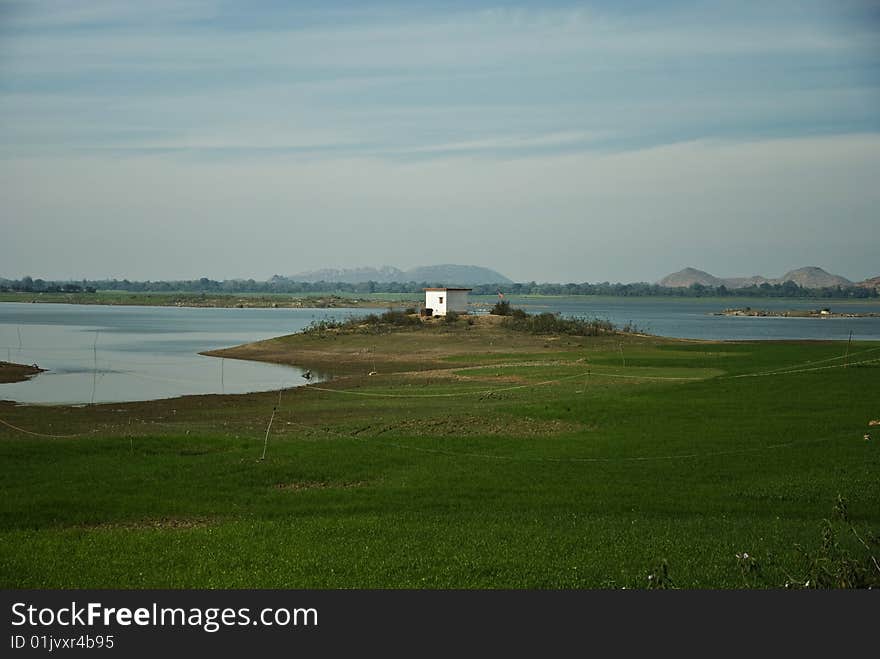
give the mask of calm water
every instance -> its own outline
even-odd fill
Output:
[[[812,310],[826,307],[839,313],[880,313],[880,302],[874,301],[761,299],[743,298],[710,299],[689,298],[561,297],[556,298],[520,296],[505,297],[515,307],[521,307],[532,313],[548,311],[570,316],[597,317],[621,325],[631,322],[647,333],[671,337],[716,340],[768,340],[791,339],[847,340],[851,331],[855,340],[880,340],[880,317],[860,318],[813,318],[737,317],[715,316],[711,314],[729,307],[774,310]],[[494,303],[498,297],[482,296],[474,301]]]
[[[115,402],[164,398],[188,394],[243,393],[305,384],[300,368],[203,356],[197,353],[296,332],[321,318],[343,318],[362,311],[355,309],[208,309],[161,307],[131,307],[12,303],[0,303],[0,359],[27,364],[35,363],[48,371],[22,383],[0,384],[0,399],[29,403],[64,403]]]
[[[213,309],[0,303],[0,359],[37,365],[49,370],[24,383],[0,384],[0,399],[29,403],[64,403],[115,402],[173,397],[187,394],[242,393],[305,384],[300,368],[201,356],[199,352],[293,333],[322,318],[338,319],[369,312],[357,309]],[[552,311],[566,315],[606,318],[617,324],[633,323],[646,332],[669,337],[736,340],[771,339],[847,339],[851,331],[855,340],[880,340],[880,318],[830,318],[820,319],[727,317],[710,315],[728,306],[786,310],[828,307],[837,312],[880,312],[880,302],[750,299],[585,298],[581,297],[539,298],[509,296],[511,303],[533,312]],[[495,303],[495,296],[475,297],[474,302]]]

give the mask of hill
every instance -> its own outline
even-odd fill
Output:
[[[407,281],[443,282],[449,285],[466,285],[512,283],[510,279],[495,271],[484,267],[468,265],[443,264],[439,265],[418,267],[408,270],[404,273]]]
[[[865,288],[869,288],[880,289],[880,276],[876,276],[878,277],[869,278],[857,283],[857,286]]]
[[[829,273],[819,267],[809,266],[787,272],[778,282],[792,281],[805,288],[830,288],[838,286],[844,287],[853,285],[851,281],[841,276]]]
[[[678,287],[688,287],[694,284],[717,287],[724,283],[722,280],[706,272],[691,267],[687,267],[679,271],[666,276],[658,282],[660,286],[673,288]]]
[[[854,285],[851,281],[841,276],[829,273],[820,267],[808,266],[789,271],[779,278],[768,278],[758,275],[746,277],[719,278],[704,271],[689,267],[666,276],[657,283],[661,286],[670,287],[688,287],[694,284],[716,287],[723,285],[731,289],[748,287],[753,285],[758,286],[764,283],[773,284],[781,284],[787,281],[792,281],[802,287],[812,289],[842,287],[849,287]]]
[[[306,282],[335,282],[355,284],[371,281],[380,283],[401,282],[420,282],[443,283],[449,285],[466,285],[512,283],[510,279],[495,271],[484,267],[468,265],[443,264],[417,267],[405,271],[392,266],[333,269],[323,269],[298,273],[285,278],[291,281]]]

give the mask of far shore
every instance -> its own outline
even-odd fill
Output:
[[[263,295],[243,294],[161,293],[133,293],[113,291],[103,292],[93,293],[30,293],[14,292],[0,293],[0,302],[10,302],[48,304],[52,303],[69,304],[121,306],[153,306],[207,308],[386,308],[390,306],[418,306],[416,301],[407,299],[379,298],[366,296],[310,295],[269,294]]]

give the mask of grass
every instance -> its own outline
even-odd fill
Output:
[[[434,323],[417,332],[402,327],[380,335],[333,330],[285,337],[238,350],[266,360],[283,357],[308,366],[336,362],[346,377],[282,393],[270,434],[266,461],[258,461],[277,392],[78,407],[24,407],[0,402],[0,419],[24,429],[54,435],[87,432],[72,438],[33,437],[0,425],[0,583],[7,588],[149,588],[587,588],[648,587],[650,572],[665,559],[673,584],[687,588],[778,587],[808,575],[839,494],[848,501],[848,517],[866,540],[880,531],[880,456],[876,442],[862,440],[869,420],[880,417],[875,398],[878,363],[810,371],[802,369],[841,365],[845,346],[831,342],[707,343],[623,335],[546,337],[507,330],[491,320],[468,326],[464,319],[454,324]],[[880,358],[880,344],[853,343],[849,361]],[[839,535],[840,551],[863,559],[867,551],[851,534]],[[744,577],[742,552],[761,563],[761,580]],[[785,367],[800,372],[752,377]]]

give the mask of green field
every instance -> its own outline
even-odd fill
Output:
[[[282,354],[303,365],[348,364],[347,377],[283,392],[78,407],[24,407],[0,402],[0,430],[0,583],[7,588],[643,588],[658,583],[684,588],[719,588],[848,585],[846,575],[878,584],[872,563],[880,524],[880,436],[865,442],[869,420],[880,419],[880,343],[843,344],[830,342],[708,343],[619,335],[593,337],[533,336],[461,321],[417,330],[299,335],[267,343],[265,359]],[[834,515],[839,496],[847,502],[848,522]],[[263,462],[264,436],[276,405]]]

